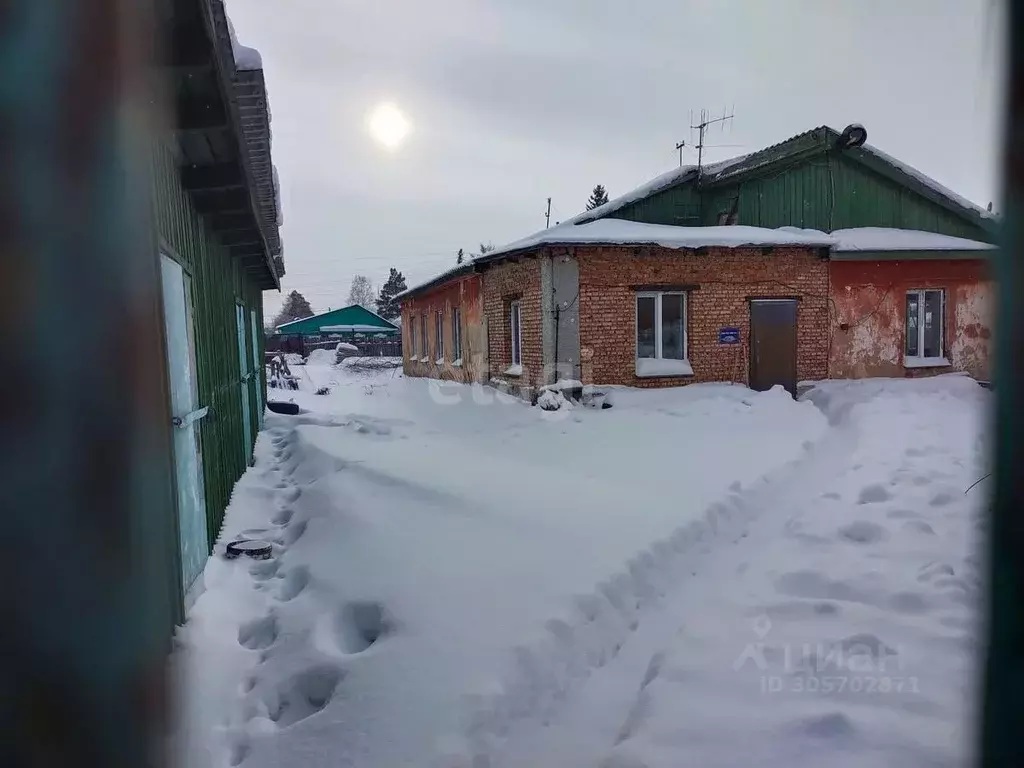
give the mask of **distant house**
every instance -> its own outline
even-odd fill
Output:
[[[394,338],[401,332],[399,326],[381,317],[375,313],[359,305],[352,305],[339,309],[325,312],[279,325],[274,330],[275,335],[286,337],[301,337],[313,340],[339,340],[368,339],[383,337]]]
[[[262,292],[279,288],[283,265],[270,160],[267,96],[258,60],[236,63],[229,25],[221,0],[175,0],[162,18],[168,47],[161,73],[174,96],[173,122],[152,148],[154,231],[151,258],[163,288],[159,306],[164,328],[162,347],[167,400],[168,487],[174,488],[176,519],[168,525],[169,559],[175,566],[172,614],[181,619],[184,601],[201,573],[219,532],[233,487],[252,460],[254,441],[263,421],[265,395]]]
[[[706,166],[678,168],[594,210],[473,260],[401,295],[403,324],[411,330],[405,344],[406,374],[497,381],[528,394],[559,379],[638,386],[678,385],[696,381],[741,381],[759,389],[779,383],[794,391],[797,380],[845,376],[914,376],[956,369],[987,378],[993,297],[987,266],[1000,225],[995,217],[916,170],[865,144],[866,131],[858,125],[841,132],[822,126],[755,153]],[[476,338],[474,364],[456,367],[450,350]]]

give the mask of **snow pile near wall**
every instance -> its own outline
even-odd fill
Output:
[[[335,348],[336,352],[342,352],[354,354],[358,354],[359,350],[357,346],[346,342],[339,342]]]
[[[328,349],[313,349],[309,354],[307,358],[307,365],[314,365],[323,366],[334,365],[336,358],[336,351]]]
[[[573,407],[571,402],[565,398],[561,391],[556,389],[545,389],[540,395],[537,400],[537,404],[542,410],[549,411],[557,411],[561,409],[568,409]]]

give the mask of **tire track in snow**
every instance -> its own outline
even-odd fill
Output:
[[[852,429],[829,430],[818,442],[805,442],[803,454],[743,489],[735,482],[724,500],[711,504],[701,517],[679,527],[626,562],[623,569],[599,584],[593,592],[577,597],[569,614],[553,617],[544,624],[545,634],[539,641],[513,648],[511,666],[491,689],[467,697],[463,734],[449,741],[435,764],[446,768],[497,765],[510,731],[533,721],[547,725],[558,712],[567,696],[596,671],[614,659],[640,626],[643,620],[678,582],[697,575],[702,558],[717,548],[747,538],[747,526],[765,506],[765,496],[774,490],[788,488],[810,472],[826,472],[842,463],[856,440]]]

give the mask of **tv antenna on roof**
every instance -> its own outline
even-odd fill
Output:
[[[683,164],[683,149],[686,144],[685,140],[680,142],[676,143],[675,147],[679,152],[679,164],[681,168]]]
[[[700,113],[700,118],[697,124],[691,125],[691,129],[697,129],[699,133],[698,142],[696,146],[698,151],[697,176],[697,180],[699,185],[702,174],[702,154],[705,143],[704,141],[706,133],[709,127],[716,124],[722,124],[733,119],[734,115],[734,110],[727,113],[724,109],[720,117],[712,118],[710,112],[702,109]]]

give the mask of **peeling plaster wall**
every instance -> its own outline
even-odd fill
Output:
[[[830,290],[833,306],[832,338],[829,360],[830,378],[899,377],[925,376],[960,370],[982,380],[990,377],[989,352],[994,349],[992,336],[995,294],[986,261],[957,259],[911,260],[832,261],[829,266]],[[946,290],[946,308],[944,320],[944,352],[952,366],[933,368],[904,368],[906,294],[909,290],[939,288]]]

